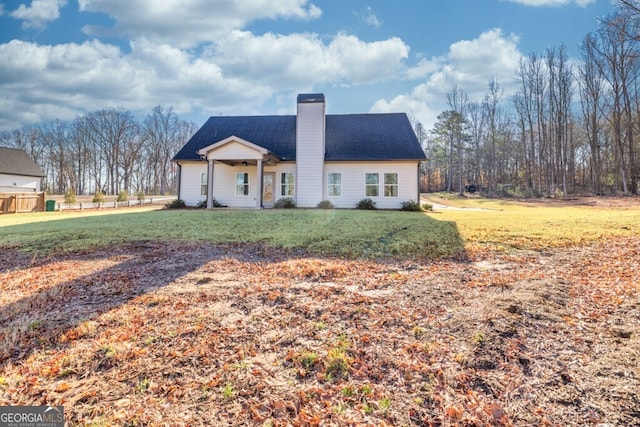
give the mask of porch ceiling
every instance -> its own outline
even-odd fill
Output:
[[[216,159],[215,157],[211,159],[213,159],[216,163],[220,163],[225,164],[232,167],[243,166],[257,166],[258,160],[256,159]],[[278,164],[278,159],[272,156],[267,155],[263,157],[263,165],[268,165],[272,166]]]

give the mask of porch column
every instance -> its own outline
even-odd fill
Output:
[[[177,195],[178,199],[181,199],[181,193],[182,175],[182,171],[181,164],[178,162],[176,162],[178,170],[177,179]]]
[[[213,209],[213,203],[214,193],[213,189],[214,179],[213,180],[214,172],[214,159],[208,159],[207,178],[207,209]]]
[[[263,208],[263,188],[262,190],[263,184],[263,163],[262,159],[258,159],[257,162],[257,172],[258,176],[257,180],[258,204],[257,208]]]

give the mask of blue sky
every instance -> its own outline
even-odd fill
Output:
[[[327,98],[327,113],[404,112],[431,128],[436,116],[446,108],[446,94],[454,84],[469,93],[471,100],[481,101],[490,80],[496,78],[504,91],[505,103],[513,92],[515,71],[519,57],[565,44],[571,57],[578,61],[580,40],[597,26],[598,19],[612,12],[616,0],[161,0],[0,0],[0,130],[11,130],[57,119],[70,120],[84,113],[115,106],[128,109],[141,119],[156,105],[171,106],[180,117],[201,124],[211,115],[294,114],[296,93],[323,92]]]

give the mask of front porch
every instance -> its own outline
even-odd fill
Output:
[[[210,145],[198,151],[200,158],[207,161],[206,182],[200,184],[206,185],[207,209],[213,209],[215,200],[226,205],[233,205],[237,207],[269,208],[274,206],[276,195],[276,170],[280,159],[262,147],[237,137],[233,136]]]

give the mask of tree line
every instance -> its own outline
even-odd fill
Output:
[[[171,108],[156,106],[140,124],[131,112],[120,108],[102,109],[76,118],[72,121],[57,120],[43,125],[28,127],[0,134],[0,145],[24,150],[45,172],[42,189],[48,193],[63,194],[71,191],[77,194],[117,194],[122,191],[129,193],[161,194],[176,193],[177,170],[170,160],[197,130],[197,124],[180,119]]]
[[[472,102],[464,89],[453,86],[447,94],[448,109],[440,114],[432,129],[428,130],[419,122],[413,123],[416,133],[429,159],[421,165],[421,191],[463,191],[471,184],[488,195],[563,196],[587,192],[597,194],[637,194],[640,176],[640,0],[618,0],[618,5],[611,14],[601,19],[595,30],[585,36],[581,44],[579,62],[571,61],[564,45],[549,48],[543,53],[534,52],[520,59],[514,78],[517,85],[516,95],[507,98],[497,79],[489,82],[482,102]],[[78,194],[92,194],[99,191],[105,194],[130,193],[162,194],[176,192],[177,170],[170,160],[198,128],[196,124],[182,120],[169,108],[156,106],[140,124],[128,110],[115,108],[103,109],[81,116],[70,122],[57,120],[46,124],[0,133],[0,145],[23,149],[42,167],[46,175],[42,186],[46,192],[60,194],[72,190]]]
[[[422,191],[450,191],[463,193],[470,183],[490,195],[565,196],[587,192],[597,194],[637,194],[640,175],[640,57],[640,0],[621,0],[613,12],[600,20],[595,30],[585,36],[581,44],[580,61],[570,61],[565,45],[549,48],[543,53],[533,53],[521,58],[514,78],[518,89],[514,96],[507,98],[497,79],[490,82],[482,102],[471,102],[463,89],[453,86],[447,94],[448,109],[439,115],[433,128],[427,131],[418,121],[414,126],[419,140],[423,143],[428,159],[422,166],[421,183]]]

